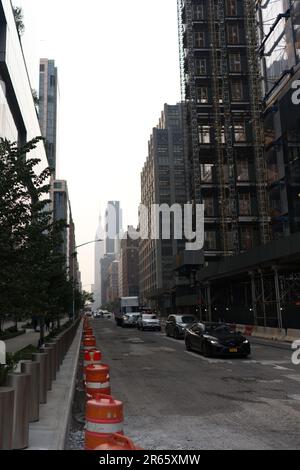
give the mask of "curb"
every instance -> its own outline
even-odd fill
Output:
[[[72,406],[74,398],[76,382],[77,374],[77,370],[81,345],[82,332],[83,328],[83,321],[79,324],[76,335],[68,353],[69,354],[73,352],[72,350],[75,342],[77,342],[75,350],[72,375],[72,377],[68,397],[63,431],[63,435],[61,437],[61,441],[59,447],[58,445],[58,450],[64,450],[70,425],[70,421],[72,412]]]
[[[36,423],[31,423],[29,427],[29,445],[28,450],[64,450],[67,437],[69,430],[77,373],[77,368],[79,357],[83,324],[81,322],[78,326],[76,334],[73,341],[57,375],[57,379],[53,383],[53,387],[46,404],[40,406],[40,420]]]

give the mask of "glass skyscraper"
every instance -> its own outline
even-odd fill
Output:
[[[40,61],[40,73],[39,96],[39,119],[43,137],[46,139],[46,150],[49,166],[53,169],[55,177],[56,171],[57,136],[57,111],[58,89],[58,75],[54,60],[42,59]]]

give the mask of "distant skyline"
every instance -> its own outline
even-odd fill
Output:
[[[147,155],[149,137],[153,127],[157,125],[164,103],[174,104],[180,100],[180,83],[176,0],[116,0],[112,2],[101,2],[94,0],[83,3],[78,0],[14,0],[14,4],[23,7],[25,31],[22,42],[33,89],[38,90],[39,64],[40,58],[54,59],[57,66],[60,98],[58,116],[57,178],[67,179],[76,229],[76,242],[80,244],[94,239],[100,210],[103,217],[107,200],[120,200],[123,209],[124,227],[136,224],[140,199],[140,173]],[[94,282],[94,247],[90,245],[79,249],[78,253],[83,285],[85,289]]]

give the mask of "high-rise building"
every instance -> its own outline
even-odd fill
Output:
[[[159,124],[153,131],[148,146],[148,156],[141,174],[141,203],[148,208],[149,214],[153,204],[166,204],[170,207],[174,204],[184,205],[187,201],[189,196],[189,185],[187,167],[184,150],[183,121],[183,107],[180,103],[174,106],[165,105]],[[174,281],[175,257],[180,249],[184,249],[184,240],[174,240],[174,224],[170,221],[171,235],[170,239],[162,240],[161,233],[159,239],[140,240],[139,249],[139,263],[140,269],[139,276],[141,304],[149,304],[165,312],[171,309],[171,291]]]
[[[116,302],[119,297],[119,283],[118,278],[119,270],[118,266],[119,262],[118,260],[115,260],[110,263],[108,270],[108,274],[107,283],[108,281],[107,298],[108,302],[111,303]]]
[[[40,125],[43,137],[46,139],[46,149],[49,167],[54,170],[54,177],[56,173],[57,159],[57,124],[58,78],[57,68],[54,60],[45,59],[41,59],[40,64],[39,100],[39,117]]]
[[[122,231],[122,210],[120,206],[120,201],[109,201],[107,205],[105,216],[105,254],[117,253],[117,239]]]
[[[300,113],[300,105],[293,104],[292,96],[296,89],[292,86],[300,76],[299,64],[300,60],[300,3],[288,0],[275,1],[271,0],[266,6],[258,2],[259,35],[259,50],[263,80],[263,93],[265,132],[265,139],[267,171],[267,178],[272,221],[272,234],[274,239],[285,237],[300,230],[300,135],[299,131]]]
[[[73,220],[71,206],[68,191],[67,181],[63,180],[53,180],[51,187],[51,199],[53,206],[53,216],[54,220],[58,221],[62,220],[66,223],[66,227],[64,228],[62,233],[63,239],[61,250],[66,258],[66,265],[69,270],[69,277],[75,281],[78,286],[80,283],[79,267],[77,259],[75,233],[75,225]]]
[[[139,296],[139,240],[135,240],[131,238],[127,232],[122,239],[120,243],[119,264],[119,296],[124,297]]]
[[[0,137],[5,138],[13,142],[17,142],[21,145],[32,139],[41,135],[41,133],[33,98],[31,85],[22,48],[16,26],[11,1],[9,0],[0,0]],[[35,150],[30,153],[30,157],[34,157],[42,159],[36,171],[41,171],[47,167],[47,160],[44,145],[41,141]]]
[[[110,302],[110,293],[109,289],[111,284],[110,285],[109,274],[109,269],[111,265],[115,260],[115,254],[105,254],[103,258],[100,261],[101,284],[101,303],[103,307]]]
[[[178,0],[182,96],[187,102],[187,129],[186,150],[190,160],[192,201],[205,204],[205,262],[193,280],[193,287],[196,293],[194,305],[201,318],[276,327],[299,328],[300,279],[299,186],[299,106],[292,101],[300,74],[299,62],[300,6],[298,1],[274,0],[263,2],[252,0]]]
[[[104,255],[104,241],[95,243],[94,259],[95,263],[94,270],[94,309],[100,308],[102,304],[101,293],[101,269],[100,262]],[[96,233],[95,240],[104,240],[104,231],[102,225],[102,220],[100,214],[99,220],[99,224]]]
[[[180,15],[180,30],[182,78],[182,92],[187,101],[187,118],[190,140],[187,149],[191,170],[191,186],[192,200],[196,203],[205,203],[205,259],[211,263],[232,255],[243,252],[270,241],[270,215],[267,198],[266,183],[266,169],[263,146],[260,75],[257,59],[256,24],[255,17],[255,2],[251,0],[228,0],[222,1],[178,0]]]

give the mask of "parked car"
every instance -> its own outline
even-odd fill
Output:
[[[98,318],[102,318],[102,316],[101,312],[95,312],[94,314],[94,318],[97,319]]]
[[[140,315],[137,321],[137,328],[140,330],[148,330],[161,331],[161,324],[159,318],[154,314],[144,314]]]
[[[137,325],[138,319],[140,315],[140,313],[138,312],[131,312],[129,313],[123,314],[121,321],[121,326],[124,327],[136,327]]]
[[[192,326],[197,320],[195,316],[190,314],[181,315],[170,315],[167,320],[165,328],[166,335],[169,336],[173,337],[176,339],[184,338],[186,329]]]
[[[112,313],[106,310],[104,312],[103,310],[102,317],[108,319],[112,318]]]
[[[186,349],[189,351],[193,350],[202,353],[205,357],[214,356],[234,356],[247,357],[251,352],[251,348],[248,339],[238,332],[233,331],[229,324],[222,323],[195,323],[185,331],[185,341]]]

